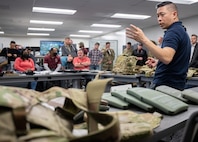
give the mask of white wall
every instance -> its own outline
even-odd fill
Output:
[[[49,40],[60,41],[64,41],[64,36],[61,40],[61,38],[44,38],[28,37],[0,37],[0,43],[4,44],[3,45],[3,47],[9,47],[10,41],[14,40],[16,43],[17,44],[24,46],[22,47],[31,46],[40,46],[40,40]],[[84,42],[85,46],[85,47],[89,47],[89,40],[87,39],[80,39],[70,38],[72,39],[74,44],[77,44],[77,48],[78,47],[78,43],[80,42]]]

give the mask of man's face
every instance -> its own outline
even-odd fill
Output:
[[[160,26],[162,29],[166,29],[171,25],[173,25],[171,24],[175,22],[174,21],[177,15],[177,12],[171,9],[170,9],[168,5],[164,5],[166,6],[160,7],[158,8],[157,11],[158,22]]]
[[[128,48],[126,49],[128,49],[132,48],[131,47],[130,43],[129,45],[128,43],[126,47]]]
[[[106,48],[110,49],[108,48],[110,48],[110,44],[106,44]]]
[[[68,38],[65,39],[65,44],[68,45],[72,44],[71,43],[71,40]]]
[[[142,49],[142,45],[140,44],[139,43],[137,47],[139,51],[140,50]]]
[[[53,48],[52,53],[51,51],[52,56],[56,56],[57,54],[57,49],[55,48]]]
[[[191,42],[192,44],[196,44],[197,42],[197,37],[195,36],[191,36]]]
[[[96,49],[100,48],[99,47],[98,43],[97,45],[96,43],[94,47],[96,48],[94,49]]]
[[[15,49],[16,44],[14,43],[10,43],[10,48]]]
[[[78,54],[78,57],[82,58],[84,55],[82,50],[79,50],[77,54]]]

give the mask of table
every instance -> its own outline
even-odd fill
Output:
[[[170,116],[172,115],[166,115],[162,113],[163,117],[159,126],[153,130],[153,134],[149,141],[146,142],[157,142],[165,137],[170,135],[175,132],[185,127],[186,122],[193,112],[194,112],[198,111],[198,105],[189,105],[189,106],[188,110],[180,113],[176,115]],[[145,113],[147,112],[142,110],[142,109],[136,107],[130,108],[128,109],[137,113]],[[115,108],[111,107],[110,106],[110,111],[120,111],[120,109]]]
[[[6,75],[0,78],[0,84],[3,85],[7,83],[8,84],[19,83],[35,81],[47,81],[64,80],[72,80],[73,82],[73,87],[76,88],[80,88],[80,85],[79,80],[82,79],[82,73],[58,73],[56,74],[38,74],[30,75],[20,74]]]
[[[152,142],[156,142],[161,139],[181,129],[185,127],[186,122],[193,112],[198,111],[198,105],[189,105],[189,106],[188,110],[179,114],[173,116],[163,115],[163,118],[161,122],[160,126],[154,129],[154,133],[153,136],[152,136],[150,141]]]
[[[77,73],[63,73],[53,74],[49,74],[41,75],[43,74],[28,75],[6,76],[0,77],[0,84],[10,83],[14,83],[35,81],[48,81],[61,80],[65,80],[72,79],[74,84],[73,84],[75,88],[79,88],[80,87],[79,80],[82,79],[91,78],[93,79],[97,73],[84,72],[81,72]],[[164,117],[161,122],[160,126],[154,129],[154,133],[152,137],[151,138],[151,142],[155,142],[176,131],[179,129],[184,127],[186,122],[190,116],[193,112],[198,111],[198,105],[189,105],[189,106],[188,110],[179,114],[172,116],[167,115],[163,115]],[[148,77],[136,75],[119,75],[108,73],[104,74],[101,74],[101,78],[108,78],[113,77],[115,81],[135,82],[142,81],[151,81],[152,77]],[[196,83],[197,86],[198,78],[194,77],[189,80],[187,80],[191,83]],[[144,111],[140,110],[137,111],[140,113],[144,113]],[[196,92],[197,90],[198,92],[198,86],[197,88]]]

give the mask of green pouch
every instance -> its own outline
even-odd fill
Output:
[[[128,94],[127,94],[126,90],[116,90],[118,91],[113,91],[111,92],[112,96],[114,96],[121,99],[122,100],[123,100],[138,107],[143,109],[147,111],[151,111],[153,110],[153,106],[150,105],[143,102],[132,96]]]
[[[103,93],[102,99],[106,100],[107,102],[108,100],[108,104],[114,107],[122,109],[128,109],[129,105],[129,103],[122,100],[118,98],[111,95],[111,93]]]
[[[173,115],[186,110],[188,109],[188,104],[185,103],[175,98],[161,92],[154,90],[146,88],[140,87],[136,87],[127,90],[127,93],[139,99],[140,100],[153,106],[165,113],[168,114]]]
[[[188,102],[188,100],[182,97],[181,91],[171,87],[165,85],[161,85],[161,86],[156,87],[156,90],[171,96],[176,98],[184,102]]]
[[[183,97],[186,99],[187,99],[198,104],[198,92],[195,91],[191,89],[186,89],[181,92]]]

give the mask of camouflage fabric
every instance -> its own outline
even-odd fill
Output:
[[[146,65],[142,66],[139,68],[139,74],[143,74],[147,77],[150,77],[154,75],[155,71],[156,68],[150,68]]]
[[[106,48],[104,48],[100,51],[103,53],[103,59],[101,64],[102,70],[107,70],[111,71],[113,68],[113,64],[115,57],[115,53],[113,49],[110,49],[110,53],[108,52]],[[111,63],[109,63],[110,60]]]
[[[125,48],[122,55],[127,56],[131,56],[133,52],[132,48],[129,49]]]
[[[198,68],[191,68],[193,67],[189,68],[187,74],[187,78],[189,78],[189,79],[194,76],[198,76]]]
[[[101,97],[104,92],[107,83],[112,80],[112,78],[104,79],[99,79],[99,76],[95,76],[98,77],[89,83],[87,89],[86,87],[87,92],[80,89],[66,89],[58,87],[53,87],[43,92],[37,92],[32,90],[15,87],[1,86],[0,87],[0,141],[4,141],[15,142],[19,141],[38,142],[42,141],[73,142],[84,142],[88,140],[93,141],[97,139],[101,142],[105,142],[108,138],[109,141],[116,142],[120,140],[120,131],[119,123],[117,118],[113,116],[105,114],[98,113],[99,104]],[[48,101],[52,99],[58,97],[63,97],[69,99],[78,107],[86,112],[90,121],[89,125],[95,126],[99,123],[104,126],[104,129],[100,130],[95,129],[95,127],[91,127],[94,133],[90,132],[91,133],[87,135],[82,137],[77,137],[72,134],[73,126],[72,120],[56,112],[45,105]],[[101,88],[93,94],[94,90],[99,87],[97,85]],[[113,134],[107,131],[115,132]]]
[[[127,74],[125,75],[130,74],[128,75],[133,74],[137,73],[136,67],[136,63],[137,61],[135,56],[127,56],[121,55],[119,56],[118,56],[114,65],[112,72],[122,74]]]
[[[147,65],[141,66],[136,65],[136,63],[137,61],[135,56],[129,56],[121,55],[119,56],[118,56],[114,65],[113,70],[112,72],[125,75],[143,74],[148,77],[153,76],[155,72],[155,68],[149,68]]]
[[[158,113],[146,113],[138,114],[132,111],[125,110],[125,111],[107,112],[105,112],[105,113],[118,117],[120,123],[121,135],[121,142],[132,141],[142,141],[147,139],[147,141],[152,134],[153,132],[153,129],[159,126],[161,121],[162,115]],[[80,129],[86,129],[87,127],[86,123],[84,123],[80,124],[74,125],[75,128]],[[98,128],[103,129],[102,125]]]

